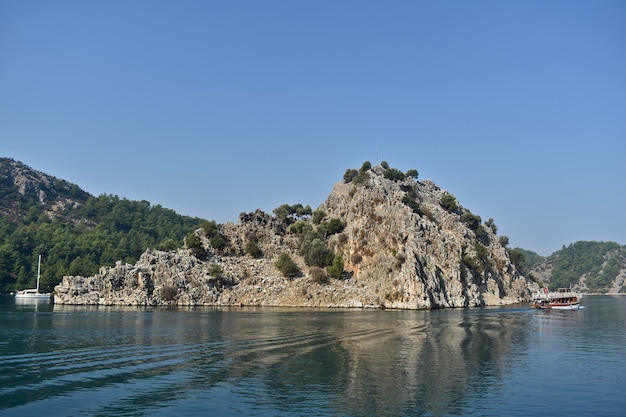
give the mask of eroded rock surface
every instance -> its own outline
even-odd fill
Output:
[[[227,247],[216,250],[203,229],[196,231],[206,253],[205,259],[198,259],[189,248],[167,253],[148,249],[134,266],[119,263],[113,267],[103,267],[97,275],[90,277],[66,276],[55,289],[55,302],[63,304],[134,305],[250,305],[273,306],[370,307],[414,309],[500,305],[526,301],[539,286],[518,272],[500,243],[493,223],[471,224],[471,212],[459,206],[442,208],[441,199],[447,193],[430,181],[416,181],[410,178],[399,181],[385,178],[382,167],[374,167],[366,173],[365,180],[336,183],[328,198],[318,209],[326,213],[326,219],[340,219],[344,229],[327,237],[326,244],[344,261],[344,273],[340,278],[316,279],[300,254],[298,236],[288,228],[294,219],[283,220],[261,211],[240,214],[238,223],[218,224],[219,232],[226,238]],[[289,254],[303,272],[300,277],[284,278],[274,265],[282,252]],[[263,256],[256,259],[247,254],[246,243],[251,241],[262,251]],[[317,227],[307,215],[299,219]]]

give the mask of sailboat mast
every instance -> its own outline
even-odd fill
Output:
[[[36,290],[37,288],[37,293],[39,292],[40,274],[41,256],[42,255],[39,255],[38,260],[38,264],[37,281],[37,285]]]

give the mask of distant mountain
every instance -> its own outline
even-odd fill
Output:
[[[173,211],[145,201],[136,202],[110,195],[95,197],[84,191],[76,185],[35,170],[11,158],[0,158],[0,291],[4,292],[33,286],[36,278],[36,261],[39,254],[43,255],[42,270],[42,288],[49,292],[67,274],[95,274],[102,265],[113,265],[116,261],[135,262],[147,248],[173,249],[182,245],[185,236],[200,226],[202,220],[177,214]]]
[[[589,293],[626,293],[626,247],[614,242],[580,241],[567,246],[547,257],[542,257],[533,252],[523,252],[525,258],[532,260],[526,265],[531,274],[543,285],[548,286],[553,289],[561,287],[572,287],[578,290]]]
[[[73,210],[82,205],[92,196],[82,190],[76,185],[32,169],[21,163],[8,158],[0,158],[0,215],[4,219],[16,223],[32,223],[37,221],[37,217],[41,214],[46,215],[41,219],[61,219],[67,216],[72,217]]]
[[[571,287],[577,290],[588,293],[613,294],[626,293],[626,247],[614,242],[580,241],[561,248],[546,258],[534,252],[519,248],[513,249],[522,254],[521,266],[535,280],[542,285],[553,289]]]

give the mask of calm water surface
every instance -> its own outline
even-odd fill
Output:
[[[463,310],[397,311],[288,309],[132,308],[77,307],[41,304],[16,305],[13,297],[0,296],[0,415],[39,416],[206,416],[528,416],[535,414],[555,416],[620,416],[626,411],[626,297],[596,296],[583,298],[584,310],[565,312],[532,311],[528,306]]]

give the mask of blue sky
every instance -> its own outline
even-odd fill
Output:
[[[0,154],[74,183],[94,195],[106,193],[162,205],[180,213],[226,222],[257,208],[270,212],[283,203],[321,205],[347,168],[359,168],[364,161],[385,161],[399,170],[418,169],[420,179],[430,179],[456,196],[462,205],[486,220],[493,217],[501,235],[509,236],[511,244],[546,255],[579,240],[615,241],[626,245],[626,171],[626,1],[580,1],[153,1],[5,0],[0,3]]]

